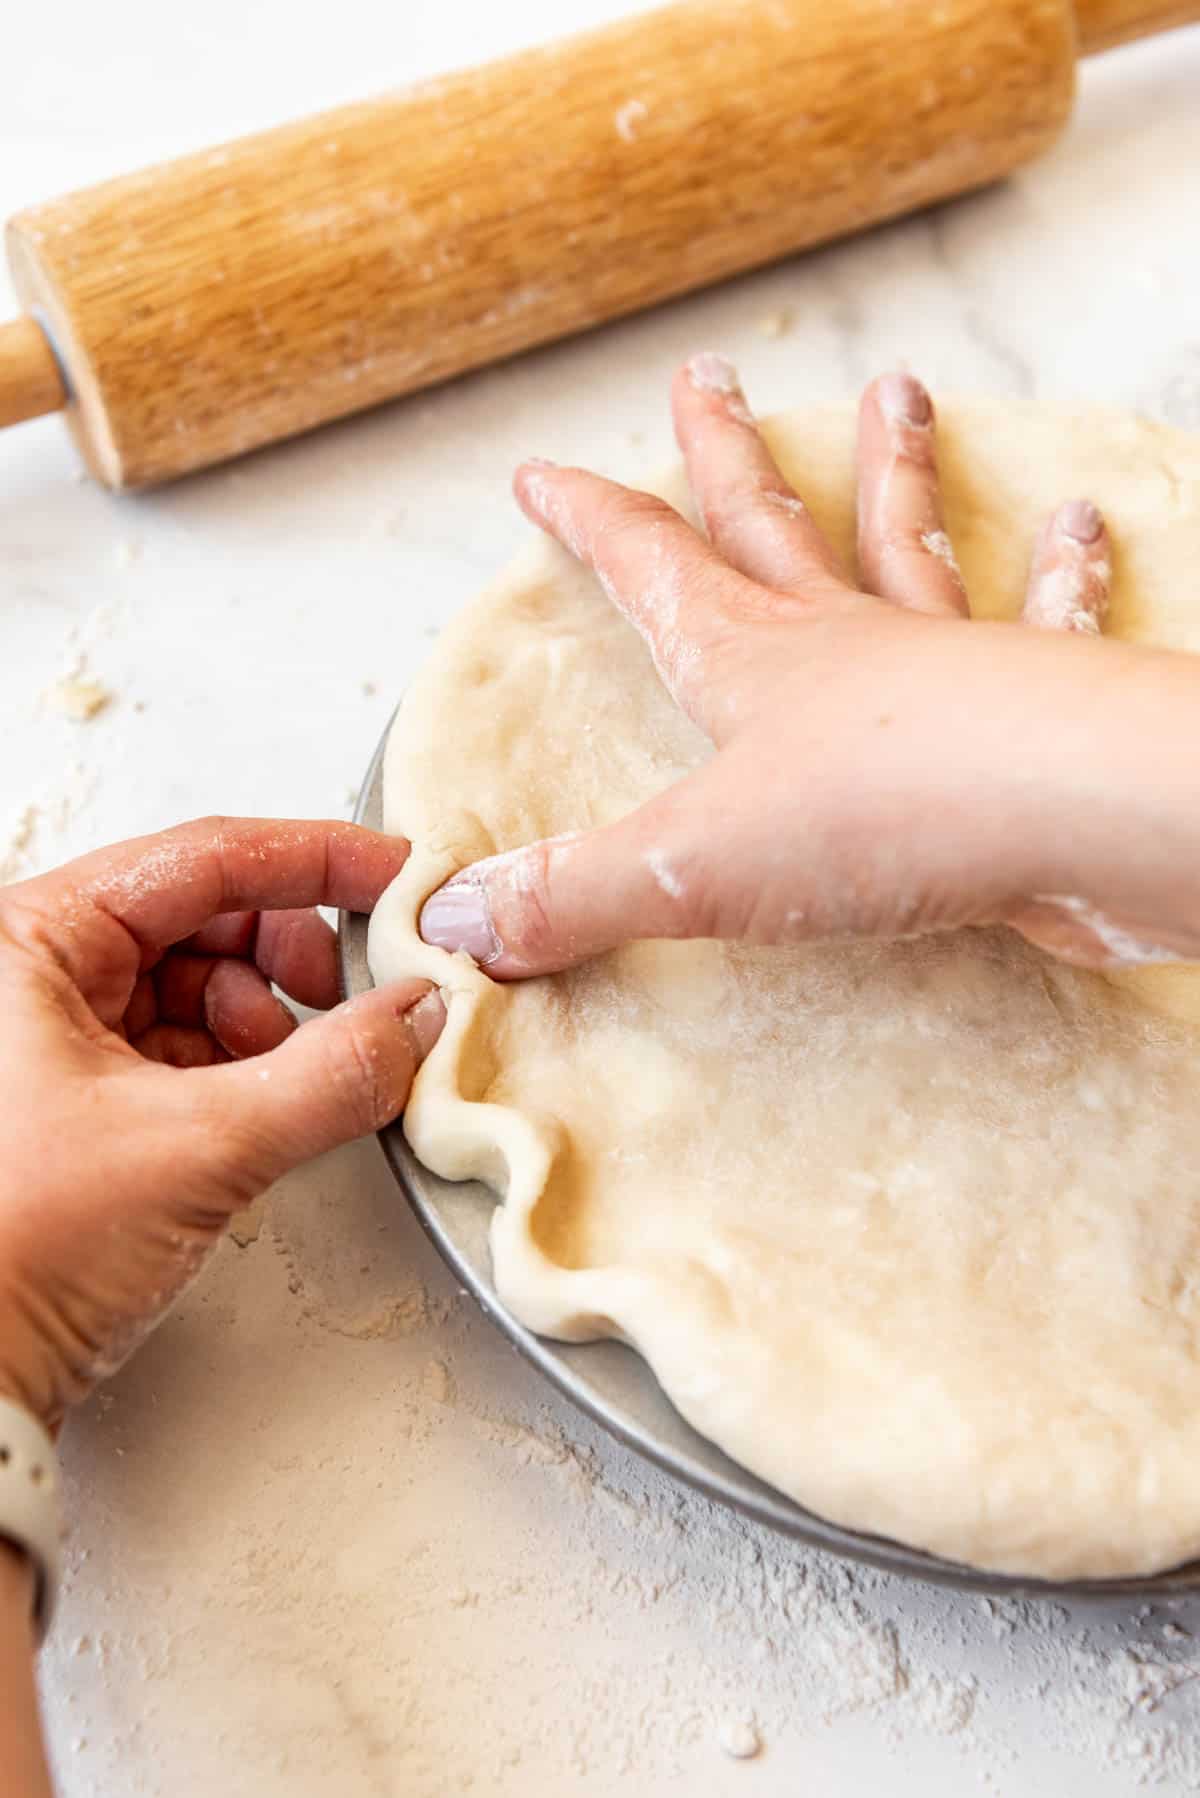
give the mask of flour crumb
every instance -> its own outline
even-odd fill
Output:
[[[246,1248],[259,1239],[264,1219],[266,1195],[262,1195],[244,1211],[237,1214],[230,1221],[228,1232],[230,1239],[240,1248]]]
[[[939,530],[924,532],[921,539],[922,545],[926,551],[954,572],[959,573],[958,565],[951,542],[946,532]]]
[[[912,1697],[922,1724],[930,1731],[942,1735],[955,1735],[968,1730],[974,1715],[977,1695],[977,1681],[971,1676],[942,1679],[931,1673],[925,1673],[912,1680]]]
[[[672,898],[679,899],[684,895],[684,885],[662,852],[656,849],[650,849],[645,856],[645,862],[656,884],[664,894]]]
[[[454,1385],[449,1371],[444,1362],[431,1358],[424,1366],[421,1382],[424,1394],[435,1403],[446,1406],[454,1402]]]
[[[1148,943],[1136,937],[1080,896],[1061,894],[1034,894],[1037,903],[1055,907],[1077,919],[1091,932],[1105,952],[1104,967],[1115,968],[1174,963],[1183,959],[1179,954],[1160,945]]]
[[[790,308],[780,308],[763,316],[760,320],[758,326],[759,333],[765,338],[776,340],[784,336],[791,330],[794,320],[794,314]]]
[[[349,1316],[340,1315],[319,1304],[305,1305],[305,1315],[322,1330],[333,1335],[360,1342],[396,1340],[425,1328],[431,1320],[431,1309],[426,1291],[421,1287],[388,1302]],[[294,1273],[289,1279],[289,1291],[303,1292],[303,1281]]]
[[[47,706],[75,722],[87,722],[96,716],[111,702],[113,695],[100,681],[86,675],[74,674],[62,677],[44,691],[43,700]]]
[[[763,493],[761,498],[768,504],[794,517],[808,517],[807,509],[803,501],[793,494],[771,490]]]
[[[638,135],[639,128],[648,116],[648,108],[642,100],[634,98],[628,101],[618,108],[614,116],[614,124],[618,135],[625,143],[633,143]]]
[[[759,1754],[762,1744],[756,1727],[751,1719],[733,1717],[724,1719],[718,1724],[717,1739],[721,1750],[727,1757],[737,1760],[747,1760],[755,1758]]]
[[[118,541],[114,550],[114,559],[117,567],[128,567],[140,560],[142,552],[141,542],[134,538],[123,538]]]
[[[62,833],[91,798],[96,786],[96,778],[80,762],[72,762],[56,777],[44,783],[37,795],[22,806],[11,816],[6,832],[0,839],[0,884],[12,881],[44,865],[49,844],[42,839]]]
[[[0,884],[12,881],[25,866],[36,829],[39,812],[37,806],[31,803],[21,808],[12,819],[0,848]]]

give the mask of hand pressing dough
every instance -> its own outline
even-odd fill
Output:
[[[989,1569],[1059,1578],[1146,1573],[1200,1554],[1200,1182],[1196,1118],[1198,971],[1154,968],[1126,977],[1132,991],[1050,962],[1005,931],[968,931],[910,943],[762,949],[713,942],[636,944],[568,974],[500,988],[469,962],[421,944],[413,925],[423,898],[461,865],[538,837],[597,825],[627,812],[710,752],[660,687],[642,642],[568,555],[541,541],[450,629],[402,706],[386,752],[385,827],[413,839],[413,857],[374,915],[369,947],[376,980],[424,974],[448,994],[449,1023],[416,1082],[404,1127],[420,1160],[448,1179],[482,1178],[502,1197],[491,1232],[497,1291],[526,1325],[566,1340],[617,1334],[638,1347],[689,1422],[758,1474],[825,1517]],[[1110,633],[1200,650],[1200,442],[1125,416],[1004,405],[945,408],[941,436],[947,520],[977,614],[1015,615],[1037,524],[1059,499],[1086,492],[1107,512],[1118,548]],[[853,567],[852,416],[840,411],[783,418],[767,431],[783,468]],[[679,473],[659,490],[688,511]]]

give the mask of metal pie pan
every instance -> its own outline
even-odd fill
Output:
[[[495,1197],[479,1182],[452,1183],[433,1175],[416,1159],[398,1122],[379,1134],[384,1153],[402,1192],[445,1262],[503,1336],[575,1405],[634,1451],[714,1501],[811,1546],[897,1574],[982,1593],[1052,1597],[1139,1598],[1194,1591],[1200,1586],[1200,1561],[1150,1577],[1055,1583],[986,1573],[883,1538],[840,1528],[798,1505],[742,1468],[689,1426],[671,1404],[645,1362],[631,1349],[612,1341],[570,1345],[534,1335],[511,1314],[497,1294],[492,1281],[488,1233]],[[367,918],[344,912],[339,917],[339,960],[343,989],[348,997],[366,991],[372,984],[367,961]],[[382,768],[386,731],[367,770],[354,821],[378,830],[382,822]]]

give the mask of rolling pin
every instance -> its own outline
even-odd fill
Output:
[[[1068,119],[1077,57],[1200,18],[1200,0],[686,0],[578,37],[104,183],[20,213],[7,227],[7,253],[24,316],[0,327],[0,425],[63,409],[92,474],[115,490],[164,481],[998,178],[1051,143]]]

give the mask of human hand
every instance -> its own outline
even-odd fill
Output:
[[[49,1424],[122,1362],[200,1268],[234,1213],[299,1162],[388,1123],[401,1109],[416,1069],[445,1022],[441,1003],[426,981],[404,981],[339,1005],[334,935],[312,907],[325,903],[367,912],[407,859],[408,844],[344,823],[210,819],[110,848],[0,892],[0,1041],[7,1101],[0,1124],[0,1392],[17,1398]],[[301,1026],[271,990],[272,981],[304,1006],[335,1009]]]
[[[466,868],[424,904],[420,925],[426,941],[470,953],[497,979],[555,971],[634,937],[741,937],[761,944],[858,935],[885,937],[1002,921],[1065,958],[1093,966],[1200,955],[1200,901],[1193,853],[1179,838],[1196,807],[1164,749],[1163,732],[1197,716],[1196,661],[1096,641],[1107,600],[1110,550],[1104,522],[1088,500],[1069,501],[1052,516],[1034,549],[1022,624],[974,623],[940,512],[933,404],[911,376],[885,375],[864,394],[858,437],[858,581],[850,579],[770,456],[728,362],[703,354],[682,369],[672,389],[676,430],[708,540],[663,502],[580,470],[526,463],[514,483],[525,513],[595,572],[607,595],[645,637],[665,685],[718,751],[689,777],[615,825],[529,846]]]

